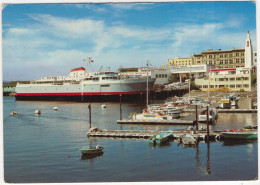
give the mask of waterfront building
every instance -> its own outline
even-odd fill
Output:
[[[249,68],[229,68],[225,69],[214,69],[210,70],[210,74],[206,77],[201,79],[195,79],[195,83],[201,90],[205,91],[218,89],[223,88],[228,88],[228,90],[233,91],[251,91],[251,69]]]
[[[170,69],[171,73],[176,76],[174,77],[178,79],[179,79],[180,82],[182,82],[189,78],[189,75],[191,75],[191,79],[198,78],[202,78],[206,76],[209,73],[210,69],[214,69],[216,67],[213,65],[201,64],[203,65],[194,65],[176,66],[171,66]]]
[[[168,59],[168,65],[170,66],[174,66],[195,65],[203,65],[201,64],[214,65],[216,69],[235,68],[239,68],[243,67],[250,68],[254,65],[256,66],[256,52],[253,53],[252,43],[251,41],[249,32],[247,32],[247,34],[245,48],[239,49],[224,50],[218,49],[215,52],[213,49],[209,49],[198,54],[194,54],[192,57],[186,58],[180,58],[178,57],[174,59]]]
[[[177,57],[174,59],[168,59],[168,66],[181,66],[190,65],[194,65],[194,59],[192,55],[191,57],[187,58],[183,58]]]
[[[257,66],[257,51],[253,51],[253,64],[256,68]]]
[[[149,68],[143,67],[141,68],[136,68],[138,69],[137,71],[129,70],[122,70],[122,67],[118,75],[121,76],[132,78],[144,77],[148,76],[147,75],[152,78],[156,78],[154,85],[161,85],[168,84],[169,82],[169,78],[171,73],[169,68],[167,67],[157,67]],[[129,69],[134,69],[132,68],[126,68]]]

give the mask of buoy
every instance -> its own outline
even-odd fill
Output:
[[[239,130],[235,129],[233,130],[236,132]]]
[[[243,132],[243,129],[240,129],[240,132]]]
[[[69,159],[71,156],[68,156]]]
[[[58,110],[58,107],[53,107],[53,110],[56,111]]]
[[[35,114],[41,114],[41,111],[39,110],[35,110]]]

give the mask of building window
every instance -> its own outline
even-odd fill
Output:
[[[214,85],[210,85],[210,88],[214,88]]]
[[[218,85],[215,85],[215,88],[219,88]]]
[[[236,56],[239,56],[239,53],[236,53]]]
[[[229,86],[231,87],[229,88],[235,88],[235,85],[233,84]]]
[[[232,53],[228,55],[230,56],[228,57],[232,57]]]
[[[248,88],[249,86],[249,84],[243,84],[243,87]]]
[[[244,58],[242,58],[241,61],[241,63],[244,63]]]
[[[203,85],[203,88],[208,88],[208,85]]]
[[[230,60],[229,63],[232,64],[233,64],[233,60]]]
[[[236,59],[236,63],[239,63],[239,59]]]
[[[236,81],[239,81],[243,79],[240,77],[238,77],[237,76]]]
[[[220,64],[223,64],[223,60],[220,60]]]
[[[225,60],[225,64],[228,64],[228,60]]]
[[[223,58],[223,54],[220,54],[220,58]]]
[[[228,54],[225,54],[224,57],[228,57]]]
[[[244,56],[244,53],[241,53],[241,56]]]
[[[244,77],[243,80],[249,80],[249,77]]]
[[[229,81],[235,81],[235,78],[229,78]]]
[[[236,87],[237,88],[241,88],[241,84],[237,84]]]

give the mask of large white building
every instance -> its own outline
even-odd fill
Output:
[[[202,79],[195,79],[195,83],[200,89],[204,91],[208,91],[209,89],[213,89],[226,88],[231,91],[240,91],[242,90],[247,91],[251,91],[251,68],[230,68],[228,69],[214,69],[210,71],[210,75]]]
[[[180,82],[183,82],[187,77],[188,79],[190,75],[192,79],[193,78],[202,78],[206,76],[210,71],[210,70],[215,68],[215,66],[213,65],[201,64],[203,65],[194,65],[176,66],[171,66],[170,69],[171,73],[178,76]]]

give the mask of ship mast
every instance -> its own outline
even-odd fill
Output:
[[[84,58],[83,61],[83,62],[87,62],[87,70],[88,68],[87,72],[89,73],[93,71],[92,70],[91,63],[94,62],[91,57],[86,57],[88,58]]]

